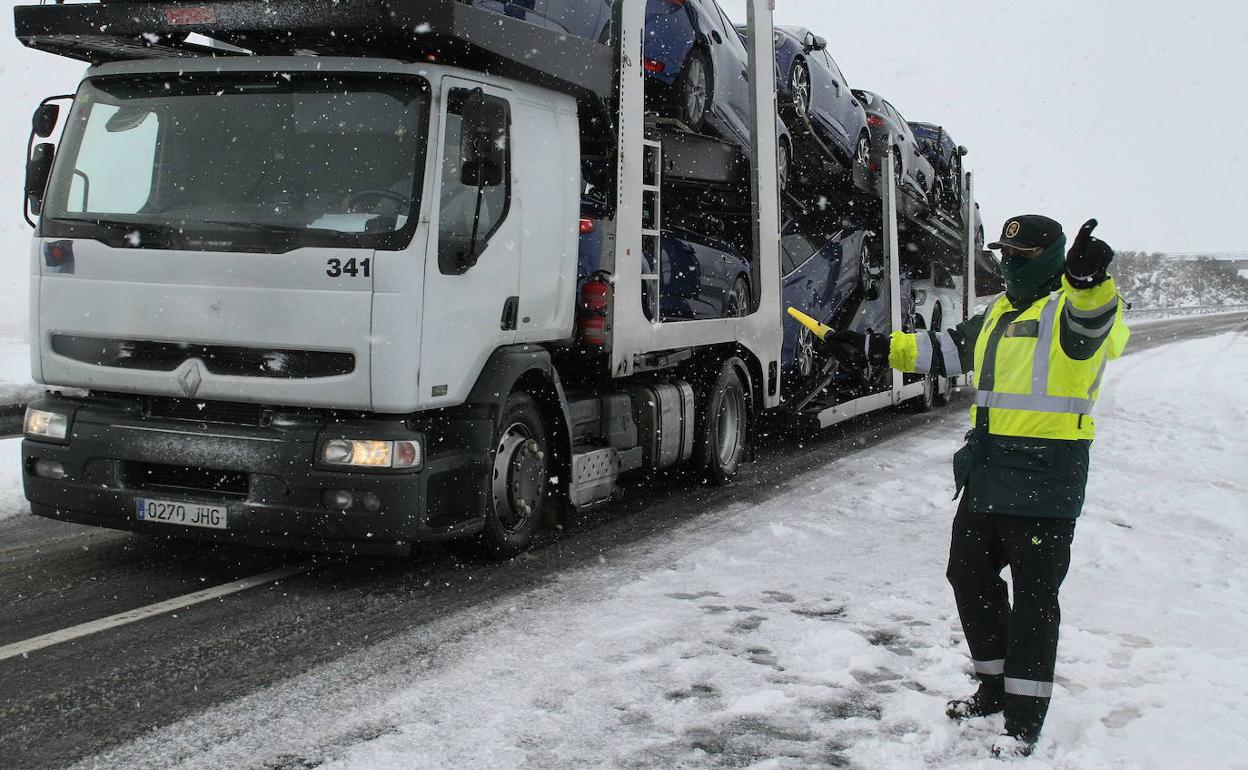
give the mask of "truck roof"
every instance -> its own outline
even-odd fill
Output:
[[[159,1],[15,6],[14,12],[16,38],[31,48],[93,63],[162,57],[266,55],[328,55],[383,58],[458,65],[559,90],[600,106],[614,88],[616,56],[613,47],[542,28],[455,0],[337,0],[333,2],[308,2],[304,0],[207,0],[201,3]],[[200,35],[237,49],[215,47],[208,41],[197,42],[193,35]]]

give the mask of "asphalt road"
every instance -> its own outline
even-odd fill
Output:
[[[947,423],[952,434],[962,428],[967,397],[960,396],[951,407],[925,415],[890,409],[798,441],[789,435],[766,438],[758,456],[728,488],[710,488],[679,479],[629,487],[622,501],[549,534],[532,554],[503,564],[466,563],[435,549],[407,560],[341,559],[222,547],[94,529],[27,516],[0,521],[0,647],[289,565],[310,565],[310,570],[286,579],[0,661],[0,768],[59,768],[174,721],[305,672],[414,628],[435,627],[422,654],[436,662],[439,635],[456,634],[455,614],[540,585],[568,567],[584,565],[678,529],[730,503],[766,499],[793,484],[801,474],[931,420]],[[1248,330],[1248,314],[1150,322],[1136,327],[1130,352],[1190,337]]]

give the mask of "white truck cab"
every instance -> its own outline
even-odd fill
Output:
[[[575,99],[563,94],[458,68],[373,59],[290,57],[243,57],[219,60],[152,60],[102,65],[88,71],[67,122],[44,205],[32,266],[38,375],[48,383],[121,393],[401,413],[462,404],[492,352],[503,345],[571,339],[574,319],[580,160]],[[477,171],[463,113],[476,103],[495,107],[491,152],[497,178],[480,188],[463,174]],[[73,258],[48,264],[44,255],[55,246]],[[471,244],[478,188],[483,190],[475,244]]]

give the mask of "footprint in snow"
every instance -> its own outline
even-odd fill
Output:
[[[843,604],[838,606],[810,607],[799,607],[791,610],[791,613],[804,617],[816,620],[827,621],[834,621],[843,618],[846,614],[846,608]]]
[[[765,603],[792,603],[796,602],[796,598],[790,594],[778,591],[770,590],[761,592]]]
[[[695,601],[700,599],[713,597],[716,598],[722,598],[722,595],[713,591],[703,591],[695,593],[688,593],[684,592],[668,593],[664,595],[668,598],[689,601]]]
[[[1108,728],[1113,729],[1120,729],[1143,716],[1138,708],[1134,706],[1127,706],[1127,707],[1116,709],[1101,719],[1102,723]]]

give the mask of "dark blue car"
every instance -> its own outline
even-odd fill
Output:
[[[715,0],[646,0],[644,67],[653,87],[648,95],[653,104],[666,116],[678,119],[694,130],[707,130],[750,151],[752,144],[749,128],[748,53],[742,39]],[[472,4],[583,38],[603,42],[610,41],[611,0],[474,0]],[[788,163],[781,163],[781,174],[787,174]],[[781,144],[789,140],[782,135]]]
[[[961,193],[962,159],[967,153],[967,149],[957,144],[942,126],[920,122],[910,122],[909,125],[918,141],[920,150],[934,168],[936,173],[943,181],[941,187],[944,194],[939,197],[938,203],[940,207],[956,217],[961,216]]]
[[[890,325],[886,270],[882,251],[872,231],[845,225],[832,217],[816,216],[789,221],[782,232],[781,245],[783,306],[795,308],[835,329],[861,331],[886,331]],[[799,388],[815,374],[823,364],[808,330],[786,314],[781,359],[787,379]],[[902,318],[912,319],[915,311],[913,288],[909,275],[902,271]],[[841,372],[844,377],[861,378],[866,372]]]
[[[747,315],[753,306],[750,281],[751,267],[747,258],[724,237],[706,234],[711,228],[700,226],[697,231],[678,225],[664,225],[660,242],[662,253],[659,287],[661,298],[660,320],[664,322],[721,318]],[[603,207],[591,199],[582,203],[578,268],[578,289],[603,268],[602,261],[604,251],[602,219]],[[643,281],[643,301],[646,315],[654,320],[653,282]],[[643,266],[647,272],[653,272],[653,255],[647,251],[643,256]]]
[[[806,115],[822,142],[832,150],[846,167],[856,164],[866,167],[870,148],[870,138],[866,112],[830,53],[825,39],[804,28],[794,27],[776,27],[775,35],[777,90],[782,103],[789,102]],[[736,28],[743,37],[747,31],[742,25]]]

